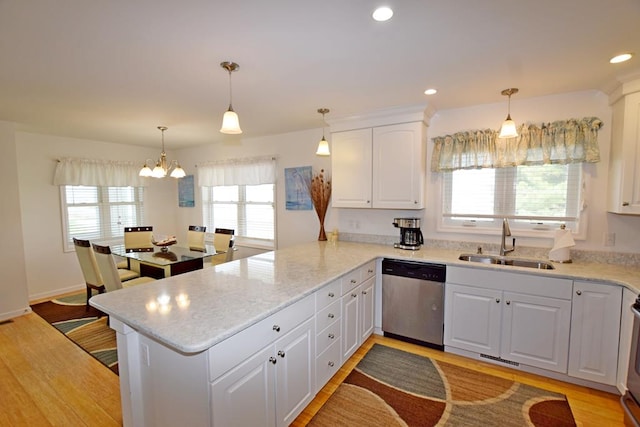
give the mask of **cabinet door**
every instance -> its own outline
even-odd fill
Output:
[[[575,377],[612,385],[616,384],[622,291],[620,286],[574,281],[573,312],[572,311],[569,369],[569,375]]]
[[[332,134],[332,206],[347,208],[371,208],[372,162],[372,129],[362,129],[353,131],[337,132]]]
[[[343,324],[342,335],[342,343],[343,361],[345,361],[352,355],[353,355],[359,346],[360,332],[359,334],[360,310],[360,301],[359,294],[357,289],[354,289],[342,297],[342,320]]]
[[[374,297],[375,277],[372,277],[367,280],[359,287],[361,308],[360,313],[361,317],[360,328],[360,345],[373,333],[374,325]]]
[[[235,426],[239,427],[252,426],[275,426],[276,419],[275,402],[275,370],[273,364],[276,359],[273,353],[273,344],[260,351],[213,382],[211,386],[211,404],[213,427],[220,427]]]
[[[500,350],[501,304],[501,291],[478,288],[447,283],[445,287],[445,328],[444,345],[483,354],[498,357]]]
[[[503,292],[503,325],[501,345],[501,358],[557,372],[567,373],[567,366],[571,309],[571,301],[559,299],[527,295],[509,292]]]
[[[624,214],[640,214],[640,91],[624,96],[613,105],[611,149],[609,180],[609,211]]]
[[[312,317],[275,343],[276,365],[276,392],[275,397],[277,426],[288,426],[313,398],[315,394],[315,337],[314,320]],[[257,424],[244,424],[248,425],[259,425]]]
[[[372,193],[372,204],[373,208],[392,209],[422,209],[424,205],[425,166],[426,162],[424,134],[424,126],[422,122],[377,127],[373,129],[373,156]]]

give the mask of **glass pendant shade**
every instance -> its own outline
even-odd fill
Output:
[[[145,163],[142,169],[140,170],[139,175],[139,176],[144,177],[151,177],[153,172],[152,171],[150,167]]]
[[[502,125],[499,136],[499,138],[514,138],[518,136],[515,123],[511,118],[509,114],[506,119]]]
[[[175,168],[170,175],[171,177],[176,178],[182,178],[186,176],[186,174],[179,164],[177,164]]]
[[[317,147],[316,155],[323,156],[330,156],[330,152],[329,145],[323,134],[323,136]]]
[[[158,163],[155,167],[152,172],[152,177],[157,178],[162,178],[166,176],[166,170],[162,168],[162,166]]]
[[[230,106],[228,110],[224,113],[222,125],[220,132],[226,134],[241,134],[242,132],[241,128],[240,128],[238,115],[236,114]]]

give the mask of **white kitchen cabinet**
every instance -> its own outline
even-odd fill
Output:
[[[341,290],[342,284],[339,278],[315,293],[316,305],[316,373],[316,391],[319,391],[340,368],[342,364],[341,349],[342,308],[341,299]]]
[[[630,360],[634,315],[631,308],[639,294],[626,288],[623,288],[620,329],[620,339],[618,355],[617,388],[621,395],[624,395],[627,390],[627,378]]]
[[[623,83],[610,98],[612,106],[612,128],[609,173],[608,210],[613,213],[626,214],[640,214],[640,80]]]
[[[545,278],[508,272],[450,267],[447,272],[447,282],[445,286],[445,347],[452,347],[510,362],[520,363],[557,372],[566,373],[568,352],[571,310],[571,281],[563,279]]]
[[[373,330],[374,318],[374,314],[375,260],[363,266],[354,270],[341,278],[342,284],[342,360],[345,361],[354,354],[357,349],[362,343],[364,338],[369,336]]]
[[[423,122],[406,123],[332,133],[332,206],[347,208],[414,209],[422,209],[424,205],[424,193],[426,174],[426,158],[425,127]]]
[[[311,295],[225,340],[208,350],[211,387],[211,419],[214,426],[238,426],[253,425],[288,426],[313,398],[316,392],[315,381],[315,298]]]
[[[574,285],[571,339],[570,344],[569,367],[568,372],[571,376],[610,385],[616,385],[617,375],[621,304],[622,300],[622,290],[620,286],[580,281],[574,281]]]

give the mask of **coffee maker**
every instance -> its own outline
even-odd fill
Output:
[[[422,233],[420,229],[420,218],[394,218],[393,223],[394,227],[400,228],[400,235],[401,239],[399,243],[395,243],[393,247],[397,248],[411,250],[418,250],[424,242]]]

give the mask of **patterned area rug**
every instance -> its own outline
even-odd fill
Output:
[[[100,361],[118,375],[118,367],[115,331],[108,326],[108,317],[92,306],[86,311],[86,293],[81,293],[37,304],[31,306],[33,311],[61,332],[77,345]]]
[[[505,379],[489,375],[374,343],[372,348],[332,395],[310,422],[310,426],[505,426],[563,427],[576,425],[572,413],[565,396]]]

